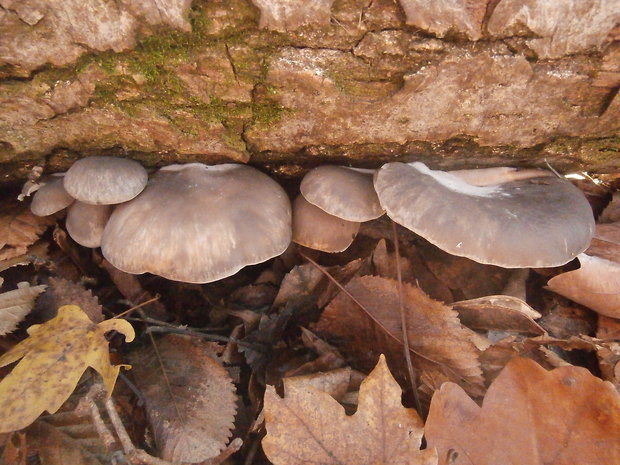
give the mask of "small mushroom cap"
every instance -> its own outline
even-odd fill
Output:
[[[350,246],[358,232],[360,227],[360,223],[348,221],[334,216],[311,204],[300,194],[294,202],[293,209],[293,242],[313,249],[331,253],[344,251]]]
[[[104,228],[110,217],[112,207],[108,205],[93,205],[84,203],[76,200],[67,211],[66,227],[69,234],[73,240],[84,247],[95,248],[100,246]]]
[[[511,268],[550,267],[565,264],[588,247],[594,231],[593,213],[587,200],[581,191],[568,182],[556,177],[539,177],[519,180],[498,185],[474,186],[449,173],[431,170],[420,162],[410,164],[392,163],[384,165],[375,176],[375,185],[382,205],[393,220],[423,237],[443,250],[455,255],[467,257],[477,262]]]
[[[30,207],[32,213],[38,216],[46,216],[51,215],[69,206],[75,200],[66,191],[63,186],[63,177],[56,176],[39,188],[34,195]]]
[[[300,188],[302,194],[307,201],[323,210],[331,215],[350,221],[357,222],[368,221],[382,216],[385,212],[381,206],[373,185],[374,170],[359,170],[342,166],[325,165],[316,168],[307,173],[303,179]]]
[[[286,193],[276,182],[256,169],[244,165],[228,164],[209,166],[198,163],[183,165],[174,165],[161,169],[152,177],[144,191],[135,199],[117,207],[105,228],[102,244],[102,253],[109,262],[122,271],[137,274],[148,272],[173,280],[191,283],[205,283],[215,281],[234,274],[245,266],[259,263],[284,253],[291,240],[291,205]]]
[[[128,159],[112,157],[88,157],[76,161],[69,169],[64,178],[64,187],[71,196],[80,201],[88,204],[101,205],[116,204],[128,201],[137,196],[144,188],[148,180],[148,175],[146,171],[138,162]]]

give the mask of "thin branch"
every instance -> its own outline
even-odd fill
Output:
[[[408,334],[407,320],[403,302],[403,286],[400,259],[399,243],[396,226],[396,223],[392,222],[393,239],[394,243],[396,271],[398,283],[398,303],[401,320],[401,326],[403,342],[403,348],[409,377],[417,410],[420,415],[422,415],[422,409],[421,404],[417,390],[416,379],[413,369]]]

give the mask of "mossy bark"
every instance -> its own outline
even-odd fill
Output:
[[[453,29],[442,37],[411,25],[400,4],[387,0],[374,1],[338,0],[331,5],[327,22],[304,19],[290,31],[271,30],[261,11],[248,0],[211,1],[197,0],[183,12],[188,27],[174,28],[174,22],[154,25],[138,14],[136,21],[144,21],[133,45],[122,50],[86,51],[63,66],[48,64],[29,69],[13,62],[0,66],[0,173],[5,181],[22,180],[32,166],[41,165],[48,171],[64,171],[76,158],[92,154],[110,154],[133,157],[150,167],[189,161],[251,163],[284,176],[296,176],[309,167],[324,163],[376,166],[388,161],[418,159],[436,167],[453,168],[500,165],[541,166],[546,160],[558,169],[612,172],[620,169],[620,102],[616,96],[620,79],[615,75],[620,47],[613,37],[600,46],[562,57],[540,59],[528,44],[534,33],[526,30],[507,37],[483,36],[475,41]],[[4,33],[23,33],[8,28]]]

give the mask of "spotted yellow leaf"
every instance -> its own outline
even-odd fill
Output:
[[[18,365],[0,383],[0,433],[18,430],[29,425],[45,410],[51,413],[55,413],[71,394],[86,368],[91,367],[101,374],[107,391],[110,396],[121,366],[130,367],[126,365],[111,365],[105,333],[114,330],[124,334],[127,342],[131,342],[135,335],[133,328],[127,320],[117,319],[106,320],[98,324],[93,323],[79,307],[74,305],[68,305],[60,308],[56,317],[44,324],[31,326],[28,330],[29,337],[0,357],[0,368],[21,359]]]

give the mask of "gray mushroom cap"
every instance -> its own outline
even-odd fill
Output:
[[[467,257],[478,262],[510,268],[548,267],[565,264],[587,248],[594,233],[594,219],[590,205],[581,191],[568,182],[556,177],[538,177],[519,180],[497,185],[474,186],[449,173],[431,170],[420,162],[410,164],[398,163],[385,164],[376,174],[375,185],[382,205],[393,220],[423,237],[443,250],[455,255]]]
[[[209,166],[198,163],[164,167],[152,177],[144,191],[135,199],[117,207],[106,226],[102,241],[102,253],[112,265],[125,272],[137,274],[148,272],[173,280],[191,283],[205,283],[215,281],[234,274],[245,266],[260,263],[283,253],[291,241],[291,205],[286,193],[276,182],[256,169],[244,165],[228,164]]]
[[[373,185],[373,178],[374,170],[360,170],[341,166],[325,165],[316,168],[307,173],[303,179],[300,186],[301,193],[308,202],[318,207],[331,215],[350,221],[356,222],[367,221],[383,216],[384,211],[380,204]]]
[[[344,251],[350,246],[358,232],[360,227],[360,223],[348,221],[330,214],[308,202],[301,194],[295,200],[293,206],[293,242],[313,249],[331,253]]]
[[[38,216],[46,216],[51,215],[67,207],[73,203],[74,199],[66,191],[63,186],[63,176],[54,176],[37,190],[34,195],[30,207],[32,213]]]
[[[128,159],[112,157],[88,157],[76,161],[69,169],[64,178],[64,187],[71,196],[84,203],[99,205],[117,204],[131,200],[143,190],[148,180],[148,175],[145,169],[138,162]]]
[[[93,205],[84,203],[76,200],[68,209],[66,221],[66,227],[69,234],[73,240],[84,247],[95,248],[100,246],[103,233],[106,224],[110,216],[112,208],[110,205]]]

